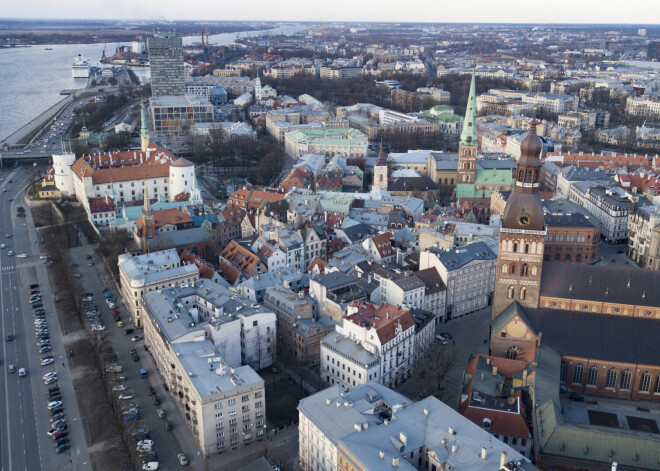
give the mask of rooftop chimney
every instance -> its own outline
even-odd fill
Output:
[[[399,465],[399,458],[398,456],[394,456],[392,460],[392,466],[394,467],[398,467]]]
[[[501,453],[500,464],[500,470],[504,469],[505,466],[507,462],[507,456],[508,456],[506,451],[502,451]]]
[[[451,435],[453,435],[455,433],[453,427],[449,427],[448,429],[448,433]]]
[[[480,456],[482,460],[486,460],[487,456],[487,451],[485,447],[482,447],[481,450],[481,454]]]
[[[456,453],[457,449],[457,444],[453,444],[451,448],[451,451],[454,453]]]

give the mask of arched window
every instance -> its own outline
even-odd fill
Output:
[[[516,268],[515,264],[511,264],[509,272],[511,273],[509,274],[515,275],[516,273]]]
[[[654,391],[655,394],[660,394],[660,375],[657,376]]]
[[[560,381],[563,382],[565,381],[566,371],[567,367],[565,362],[561,362],[560,373]]]
[[[532,253],[532,254],[536,253],[536,242],[532,242],[530,248],[530,253]]]
[[[507,293],[507,299],[513,299],[515,291],[515,290],[514,286],[509,286]]]
[[[510,346],[507,350],[507,359],[514,359],[514,361],[517,357],[518,351],[519,351],[518,347],[514,345],[515,346]]]
[[[501,272],[502,270],[502,274],[508,274],[508,266],[507,264],[503,264],[502,267]]]
[[[570,253],[566,253],[565,256],[565,261],[571,261],[571,255]]]
[[[554,258],[556,260],[560,260],[560,253],[555,253]]]
[[[575,384],[580,384],[582,383],[583,371],[583,367],[581,364],[577,364],[574,369],[574,373],[573,382]]]
[[[530,244],[526,243],[524,245],[524,253],[529,253],[529,245]]]
[[[598,367],[594,366],[592,366],[589,368],[587,385],[590,386],[595,386],[597,385],[598,373]]]
[[[534,266],[531,271],[532,276],[536,276],[537,274],[537,268],[538,267]]]
[[[639,391],[642,392],[648,393],[650,389],[651,379],[651,375],[649,372],[645,372],[641,374],[640,382]]]
[[[520,300],[525,300],[526,296],[526,287],[522,287],[520,290],[519,297]]]
[[[631,374],[630,370],[624,370],[621,376],[620,385],[620,389],[624,390],[628,390],[630,389],[631,379]]]
[[[608,372],[606,384],[606,388],[609,388],[614,389],[616,385],[617,374],[618,374],[616,369],[612,368],[608,371]]]
[[[527,264],[523,264],[521,267],[520,275],[525,277],[528,276],[529,276],[529,267]]]
[[[512,252],[514,251],[514,247],[513,242],[509,240],[507,243],[508,251],[508,252]]]
[[[536,253],[540,255],[541,254],[543,253],[543,244],[541,243],[537,244]]]
[[[518,244],[514,242],[513,245],[513,250],[511,251],[516,252],[518,251]]]
[[[576,254],[576,260],[574,261],[579,262],[581,262],[582,256],[581,258],[581,254]]]

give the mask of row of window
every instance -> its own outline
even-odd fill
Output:
[[[627,369],[620,373],[616,368],[610,368],[607,374],[605,388],[610,389],[631,390],[632,372]],[[640,377],[639,388],[639,392],[645,393],[649,393],[651,388],[652,376],[650,372],[643,372]],[[598,383],[599,368],[596,366],[592,366],[588,369],[586,386],[596,387]],[[574,384],[582,384],[584,377],[584,366],[578,363],[574,368],[572,382]],[[660,394],[660,375],[657,376],[655,383],[653,393]],[[561,369],[561,382],[565,381],[566,363],[562,362]]]

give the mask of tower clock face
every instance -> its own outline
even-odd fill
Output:
[[[519,225],[523,226],[523,227],[528,225],[531,223],[531,219],[529,215],[524,213],[518,217],[518,221]]]
[[[472,141],[472,137],[471,136],[467,136],[466,140],[468,143]]]

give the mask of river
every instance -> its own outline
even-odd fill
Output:
[[[0,48],[0,109],[0,141],[63,98],[60,94],[60,90],[85,87],[87,79],[72,79],[71,67],[74,59],[78,54],[89,59],[92,66],[98,66],[104,47],[108,56],[114,54],[117,43],[97,44],[50,45],[41,45],[23,48]],[[230,45],[238,38],[266,35],[292,35],[305,30],[305,26],[295,25],[283,25],[269,30],[228,33],[208,36],[212,45]],[[148,80],[148,68],[135,68],[134,70],[141,80]],[[183,37],[184,45],[200,41],[200,36]]]

